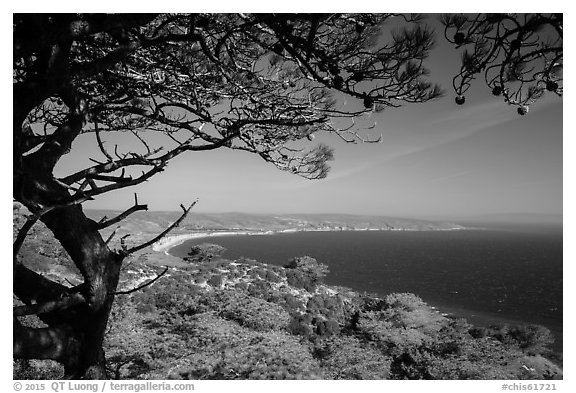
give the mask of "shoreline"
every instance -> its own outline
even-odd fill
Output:
[[[152,245],[152,249],[156,252],[162,252],[170,256],[168,251],[172,248],[177,246],[189,240],[213,237],[226,236],[236,236],[243,235],[247,236],[270,235],[288,233],[311,232],[357,232],[378,231],[389,232],[418,231],[457,231],[471,229],[464,227],[456,227],[452,228],[418,229],[401,228],[383,229],[379,228],[359,229],[325,229],[321,228],[315,229],[300,229],[294,228],[279,230],[233,230],[211,231],[193,232],[176,235],[169,235],[160,240]]]
[[[171,248],[175,247],[189,240],[225,236],[257,236],[287,233],[316,232],[364,232],[368,231],[395,232],[399,232],[406,231],[411,232],[477,230],[482,230],[478,228],[463,227],[459,228],[419,229],[356,229],[352,230],[328,229],[319,228],[317,229],[301,229],[269,230],[265,231],[259,230],[233,230],[211,231],[193,232],[174,235],[166,237],[152,246],[153,250],[157,252],[162,252],[168,255]],[[485,310],[472,309],[468,309],[464,307],[446,304],[442,302],[424,301],[443,315],[448,317],[465,319],[474,326],[488,326],[494,324],[524,325],[529,324],[535,324],[545,326],[551,331],[555,338],[555,342],[551,345],[551,349],[557,353],[563,353],[563,328],[554,324],[545,323],[544,321],[530,322],[523,320],[517,316],[508,316]],[[338,286],[338,284],[325,284],[329,286]],[[359,292],[359,290],[353,290]]]
[[[275,231],[252,231],[246,230],[244,231],[225,231],[203,232],[193,232],[185,234],[167,236],[152,245],[152,249],[157,252],[164,252],[166,255],[170,249],[183,243],[189,240],[212,237],[225,236],[248,235],[264,235],[278,233]]]
[[[556,353],[563,353],[564,333],[563,325],[557,325],[553,323],[546,323],[543,321],[530,321],[523,319],[519,316],[511,316],[503,315],[493,311],[481,310],[466,308],[462,306],[453,306],[443,303],[429,302],[425,300],[425,302],[441,313],[443,316],[451,318],[462,318],[475,327],[488,327],[492,325],[526,326],[527,325],[537,325],[545,327],[550,330],[554,338],[554,342],[548,347]]]

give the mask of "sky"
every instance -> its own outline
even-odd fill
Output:
[[[533,104],[528,115],[520,116],[500,99],[491,95],[489,89],[482,83],[474,84],[464,106],[456,106],[450,80],[459,70],[459,52],[443,41],[442,32],[437,30],[438,45],[432,52],[427,64],[431,71],[430,80],[441,84],[446,91],[444,98],[422,104],[411,104],[372,114],[368,123],[376,125],[365,135],[378,137],[382,133],[382,144],[347,144],[334,136],[318,136],[313,143],[325,143],[334,148],[335,160],[326,179],[310,181],[282,171],[249,153],[222,149],[206,152],[195,152],[175,158],[163,172],[142,185],[100,196],[94,201],[85,204],[86,208],[111,209],[126,209],[132,205],[134,192],[138,193],[140,203],[147,203],[150,210],[178,210],[181,203],[186,204],[198,199],[195,212],[294,213],[342,213],[424,218],[463,218],[489,214],[562,214],[563,170],[563,112],[561,99],[550,96]],[[62,174],[76,171],[80,162],[92,154],[93,140],[79,139],[57,169]]]

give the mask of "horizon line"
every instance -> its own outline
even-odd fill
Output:
[[[295,215],[340,215],[370,217],[379,217],[411,219],[430,220],[459,220],[497,218],[501,216],[504,218],[511,216],[515,217],[526,216],[549,217],[558,218],[562,222],[564,217],[563,213],[527,212],[498,212],[467,215],[443,215],[433,214],[411,215],[400,215],[392,213],[363,213],[341,212],[320,212],[316,213],[306,212],[258,212],[236,211],[190,211],[190,214],[223,215],[228,214],[254,215],[263,216],[272,216],[276,215],[280,216]],[[181,210],[150,209],[145,211],[151,213],[181,213]],[[84,210],[91,211],[123,211],[127,209],[99,208],[84,208]]]

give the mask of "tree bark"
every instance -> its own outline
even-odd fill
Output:
[[[47,226],[69,255],[84,277],[84,283],[77,288],[86,301],[64,310],[54,310],[39,316],[49,327],[37,329],[22,326],[15,320],[14,357],[32,359],[53,359],[65,365],[66,378],[106,378],[104,353],[102,346],[108,320],[118,283],[123,254],[113,252],[108,247],[98,231],[98,224],[84,215],[80,205],[74,205],[55,208],[42,216],[41,221]],[[38,204],[43,205],[68,198],[69,194],[65,188],[41,173],[35,173],[31,166],[24,165],[24,175],[15,181],[17,199],[28,207],[33,208]],[[16,265],[14,293],[26,304],[39,304],[56,300],[70,293],[71,289],[47,279],[21,265]]]
[[[126,254],[110,250],[98,231],[98,224],[84,215],[80,205],[69,205],[73,198],[68,189],[54,179],[53,170],[60,157],[67,153],[84,126],[88,112],[87,104],[74,86],[74,77],[71,72],[70,51],[75,40],[82,39],[97,32],[107,31],[120,42],[122,50],[131,48],[129,30],[137,28],[153,19],[155,15],[90,15],[81,17],[74,14],[52,15],[21,15],[14,17],[14,64],[27,65],[26,75],[13,84],[13,198],[23,204],[47,226],[81,272],[85,282],[76,288],[69,288],[46,278],[22,265],[14,254],[14,294],[29,307],[19,308],[15,313],[29,313],[36,309],[39,317],[49,327],[35,328],[23,326],[14,316],[14,357],[28,359],[53,359],[64,364],[67,378],[106,378],[104,353],[102,345],[119,278],[121,264]],[[25,125],[28,114],[47,99],[59,97],[68,108],[65,120],[39,143],[37,136],[32,136]],[[86,74],[100,70],[90,63],[86,69],[80,70]],[[120,59],[105,57],[107,67]],[[40,146],[33,153],[29,146]]]

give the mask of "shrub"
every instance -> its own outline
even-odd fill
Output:
[[[359,334],[369,341],[373,342],[386,353],[393,354],[397,354],[402,353],[412,348],[421,346],[432,341],[432,338],[420,330],[396,325],[385,319],[380,319],[379,313],[363,313],[359,319],[358,330]]]
[[[316,261],[316,259],[306,256],[302,257],[298,257],[291,260],[288,264],[284,266],[286,270],[286,276],[289,284],[297,287],[306,289],[310,292],[314,292],[318,284],[322,283],[322,279],[327,275],[329,271],[327,266]]]
[[[266,270],[264,278],[266,281],[275,283],[280,282],[281,279],[280,279],[279,275],[270,270]]]
[[[315,333],[319,336],[331,336],[339,333],[340,329],[339,325],[337,321],[331,319],[327,320],[316,319],[315,321],[313,318],[313,323],[315,326]]]
[[[21,359],[13,361],[13,380],[53,380],[62,379],[64,375],[64,368],[60,363],[50,360],[26,360]]]
[[[291,270],[286,272],[287,283],[292,286],[297,288],[301,288],[306,290],[309,292],[314,292],[316,288],[316,283],[308,276],[302,272],[297,270]]]
[[[288,330],[291,334],[295,335],[299,335],[307,338],[312,336],[314,333],[314,329],[312,323],[312,319],[313,317],[309,314],[302,314],[293,316],[288,326]]]
[[[325,294],[316,294],[311,297],[306,305],[307,311],[313,314],[318,314],[323,316],[327,318],[335,318],[344,321],[345,319],[343,301],[339,296],[332,296]]]
[[[546,354],[550,353],[549,346],[554,342],[554,338],[549,329],[539,325],[516,325],[512,326],[505,324],[501,325],[493,325],[483,330],[487,335],[496,339],[502,343],[512,348],[517,348],[529,354]],[[474,336],[479,334],[477,329],[471,332]]]
[[[205,262],[209,262],[216,257],[220,257],[226,250],[225,248],[216,244],[205,243],[195,246],[194,245],[188,253],[188,256],[183,259],[190,262],[200,263]]]
[[[232,320],[237,322],[242,326],[260,331],[277,330],[287,327],[290,320],[290,316],[284,308],[277,304],[271,303],[261,299],[247,296],[240,292],[230,292],[228,298],[223,302],[222,309],[219,315],[226,319]]]
[[[415,348],[425,345],[430,345],[436,341],[442,330],[447,328],[449,321],[427,305],[420,298],[411,294],[404,293],[388,295],[385,299],[386,308],[381,305],[374,308],[380,311],[358,312],[358,316],[353,321],[357,332],[368,340],[375,342],[382,349],[392,354],[399,355],[405,353],[411,354]]]
[[[471,329],[470,327],[469,333],[473,338],[478,339],[485,338],[488,334],[488,329],[484,327],[472,327]]]
[[[325,371],[327,379],[349,379],[374,380],[387,379],[389,376],[391,359],[382,354],[383,353],[369,343],[363,343],[355,337],[342,335],[330,337],[316,344],[315,353],[322,367]]]
[[[185,338],[177,328],[178,324],[178,318],[165,318],[158,314],[153,314],[144,319],[143,315],[138,313],[135,306],[130,303],[126,303],[121,306],[124,310],[119,310],[115,315],[123,318],[111,320],[110,330],[106,336],[105,345],[108,372],[113,379],[127,379],[146,378],[147,374],[155,370],[162,369],[182,352],[186,349]],[[165,329],[167,325],[171,329]]]
[[[288,293],[283,296],[283,306],[291,313],[297,312],[301,309],[305,309],[305,306],[301,300],[292,294]]]
[[[534,356],[526,356],[517,358],[510,364],[510,368],[515,371],[518,379],[534,379],[541,380],[562,379],[563,375],[562,369],[547,359],[539,355]]]
[[[285,333],[277,331],[259,332],[254,331],[217,317],[212,314],[204,314],[198,316],[189,322],[188,329],[190,335],[196,339],[194,351],[181,360],[169,377],[174,378],[205,379],[316,379],[322,377],[322,373],[317,361],[313,358],[307,347],[302,345],[297,339]]]
[[[263,299],[269,299],[272,293],[272,289],[271,284],[264,280],[257,279],[250,283],[248,289],[248,293],[252,296],[257,297]]]
[[[385,300],[376,297],[364,295],[358,299],[359,304],[359,308],[363,311],[369,312],[370,311],[381,311],[389,307]]]
[[[322,375],[321,369],[306,347],[301,345],[298,341],[284,333],[273,332],[275,333],[264,333],[253,338],[248,345],[226,351],[221,362],[218,366],[224,378],[241,379],[320,379]]]
[[[320,263],[314,258],[307,256],[297,257],[290,260],[288,264],[283,267],[290,269],[298,269],[305,273],[312,275],[316,277],[321,278],[325,277],[329,272],[328,266],[324,264]]]
[[[210,285],[215,288],[221,288],[223,284],[224,280],[222,275],[220,274],[215,274],[210,277],[210,279],[206,282]]]
[[[544,353],[549,352],[548,346],[554,343],[554,338],[549,329],[538,325],[522,325],[520,326],[515,326],[510,328],[507,333],[510,338],[515,341],[521,350],[533,354]]]
[[[422,353],[417,349],[413,349],[402,352],[401,354],[394,356],[390,366],[391,379],[397,379],[420,380],[425,379],[427,380],[434,379],[432,374],[430,372],[426,360],[427,355]]]
[[[411,293],[394,293],[389,295],[385,297],[385,302],[387,306],[392,308],[399,309],[407,311],[412,311],[428,307],[426,303],[424,303],[422,299],[415,295]]]
[[[384,299],[344,292],[336,295],[319,291],[305,296],[271,285],[275,277],[291,277],[310,290],[317,285],[310,270],[311,262],[300,260],[291,268],[275,268],[253,262],[255,281],[238,283],[233,289],[218,288],[228,273],[208,273],[217,266],[211,262],[160,280],[154,285],[132,295],[118,298],[111,315],[111,329],[105,341],[110,374],[116,378],[267,379],[297,379],[325,377],[335,379],[532,379],[561,378],[562,370],[541,356],[526,356],[543,350],[552,341],[548,329],[537,326],[474,328],[464,320],[444,318],[415,295],[405,293],[388,295]],[[190,282],[197,276],[208,277],[215,289],[196,286]],[[17,363],[14,370],[22,375],[26,372],[23,364]],[[246,273],[247,266],[238,264],[237,272]]]

